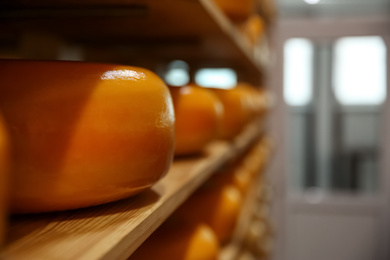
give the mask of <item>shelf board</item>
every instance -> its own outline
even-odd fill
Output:
[[[109,260],[120,259],[127,259],[146,238],[183,202],[208,178],[220,167],[231,158],[239,154],[260,135],[263,126],[257,121],[247,126],[238,137],[231,142],[221,141],[215,142],[208,146],[204,154],[200,156],[183,158],[175,160],[168,174],[149,190],[134,197],[100,206],[70,211],[31,215],[17,216],[11,218],[7,241],[2,256],[6,259],[30,260],[53,259],[60,260],[73,259],[84,260],[105,259]]]
[[[0,40],[15,45],[25,38],[32,34],[43,34],[58,38],[67,43],[85,46],[87,51],[91,49],[95,50],[92,55],[86,53],[86,58],[93,61],[125,63],[136,65],[145,63],[146,59],[160,62],[176,59],[182,59],[197,67],[211,67],[228,66],[237,70],[244,80],[248,80],[254,84],[259,84],[263,71],[260,61],[255,57],[253,49],[250,45],[249,41],[212,1],[206,0],[90,0],[77,1],[73,0],[60,0],[56,1],[42,0],[31,1],[21,0],[3,0],[0,4]],[[97,50],[103,51],[101,56]]]
[[[221,251],[219,256],[219,260],[233,260],[237,259],[242,248],[245,235],[250,225],[251,221],[254,212],[253,210],[258,202],[257,196],[256,196],[261,179],[259,178],[262,176],[257,176],[256,181],[253,182],[245,197],[245,200],[241,210],[240,216],[238,220],[236,228],[232,238],[230,242],[223,247]]]

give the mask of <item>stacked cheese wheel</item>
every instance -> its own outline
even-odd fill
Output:
[[[271,255],[273,243],[273,232],[270,215],[270,188],[263,175],[260,175],[259,181],[260,181],[257,191],[258,195],[257,198],[256,207],[253,208],[249,227],[246,231],[243,242],[243,253],[239,259],[247,259],[248,255],[254,259],[269,259]],[[251,150],[251,156],[244,160],[244,166],[252,169],[257,168],[259,173],[263,172],[265,166],[269,158],[271,147],[270,139],[265,137]],[[252,157],[253,163],[249,163],[248,160]],[[261,160],[254,160],[257,154],[257,158],[261,158]]]
[[[258,176],[263,172],[265,164],[268,160],[268,155],[265,151],[269,150],[264,148],[264,137],[258,143],[246,151],[243,156],[241,156],[232,161],[223,167],[213,176],[213,180],[220,185],[224,185],[229,184],[234,185],[241,192],[242,196],[245,196],[252,183],[254,183]]]
[[[238,218],[242,203],[243,198],[238,188],[231,184],[220,184],[211,179],[191,196],[177,211],[175,214],[177,217],[197,223],[205,223],[211,227],[217,235],[219,242],[223,244],[227,242],[231,236],[234,230],[236,222]]]
[[[175,131],[175,155],[184,155],[200,153],[207,144],[216,139],[220,125],[221,119],[224,113],[223,106],[221,102],[215,94],[210,90],[194,85],[190,85],[182,87],[173,87],[170,89],[173,98],[176,118]]]
[[[213,230],[208,225],[201,223],[196,223],[170,218],[152,234],[130,257],[129,260],[143,260],[148,259],[171,260],[216,260],[219,252],[219,246],[217,238]]]
[[[174,215],[179,218],[196,223],[204,223],[210,226],[214,230],[221,244],[228,242],[232,235],[240,213],[241,207],[247,195],[247,192],[251,184],[255,183],[263,169],[264,163],[267,159],[264,155],[260,153],[260,148],[264,146],[262,139],[257,144],[252,147],[241,156],[232,162],[228,164],[219,172],[214,175],[185,202],[177,211]]]
[[[206,260],[217,259],[220,246],[228,242],[232,236],[250,183],[255,183],[256,179],[263,169],[264,165],[268,158],[262,151],[269,149],[267,139],[263,138],[242,155],[226,165],[224,169],[214,175],[202,186],[159,228],[133,253],[129,260],[148,259],[191,260]],[[244,241],[245,248],[251,248],[247,255],[259,255],[259,250],[263,250],[265,255],[268,244],[264,239],[268,239],[269,227],[263,218],[258,214],[267,215],[259,209],[253,217],[253,221],[249,228]],[[238,169],[244,171],[249,180],[244,183],[237,179],[233,173]],[[262,247],[258,247],[260,239]],[[253,252],[255,247],[257,251]]]
[[[70,62],[0,61],[0,76],[2,80],[0,87],[0,107],[11,139],[13,155],[11,166],[12,186],[10,190],[10,205],[12,212],[23,213],[63,210],[96,205],[124,198],[137,193],[151,186],[167,172],[170,166],[173,154],[174,132],[174,111],[168,88],[157,76],[148,70],[132,67],[102,64]]]
[[[190,155],[202,153],[207,144],[217,139],[232,139],[242,131],[247,123],[251,121],[256,117],[263,116],[267,107],[265,91],[257,90],[249,84],[241,83],[231,89],[212,89],[202,88],[193,84],[182,87],[172,87],[170,88],[174,103],[176,119],[175,136],[175,155]]]
[[[200,189],[181,207],[159,228],[133,253],[129,260],[153,259],[186,260],[214,260],[218,258],[220,245],[229,239],[233,231],[239,212],[242,200],[239,190],[232,185],[216,186],[209,182],[206,186]]]

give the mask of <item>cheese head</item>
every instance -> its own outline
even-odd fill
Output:
[[[9,126],[13,147],[12,170],[13,184],[11,192],[11,208],[13,212],[21,213],[72,209],[100,204],[128,197],[150,187],[168,171],[172,160],[174,144],[174,112],[169,90],[155,74],[147,70],[135,67],[77,62],[59,62],[19,61],[0,61],[0,77],[2,81],[0,88],[0,105],[6,122]]]

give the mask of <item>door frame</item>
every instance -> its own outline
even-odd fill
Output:
[[[284,251],[276,254],[275,260],[287,259],[285,255],[286,243],[285,239],[288,226],[288,215],[298,211],[320,211],[327,208],[349,212],[370,212],[378,217],[378,238],[377,242],[378,250],[375,259],[382,260],[388,259],[390,255],[388,244],[390,240],[390,174],[390,135],[386,135],[390,130],[390,97],[383,104],[383,119],[381,129],[383,139],[381,149],[379,182],[381,186],[379,192],[374,196],[359,197],[359,201],[353,194],[339,193],[322,194],[320,199],[314,203],[307,200],[307,194],[291,189],[291,177],[288,173],[289,165],[287,153],[289,146],[285,131],[288,127],[288,106],[284,103],[283,88],[283,49],[285,41],[290,38],[302,37],[317,40],[350,36],[358,36],[379,35],[384,38],[387,49],[387,75],[390,75],[390,18],[383,16],[368,16],[366,17],[342,17],[325,19],[309,17],[305,18],[280,18],[274,32],[275,60],[274,69],[270,71],[269,84],[279,103],[274,112],[276,119],[271,124],[271,130],[278,142],[278,154],[275,159],[276,171],[280,175],[273,177],[276,183],[280,186],[279,197],[282,210],[279,210],[281,221],[276,249]],[[390,78],[387,77],[387,92],[389,97],[390,91]]]

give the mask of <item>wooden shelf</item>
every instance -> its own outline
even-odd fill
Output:
[[[270,153],[265,161],[266,163],[262,168],[261,173],[260,171],[249,188],[245,196],[245,200],[242,206],[239,219],[234,233],[229,243],[222,248],[219,256],[219,260],[235,260],[239,258],[241,254],[247,250],[251,242],[248,240],[248,234],[251,224],[253,224],[256,218],[256,212],[260,205],[270,200],[270,190],[269,192],[270,184],[266,180],[265,176],[268,168],[274,158],[273,154],[275,150],[275,145],[267,136],[263,136],[258,144],[264,145],[264,142],[267,142]]]
[[[248,229],[251,222],[250,222],[253,217],[254,210],[253,210],[258,202],[257,196],[256,196],[260,182],[259,176],[257,176],[256,181],[252,183],[252,184],[246,195],[246,197],[243,205],[241,211],[233,237],[229,243],[223,247],[218,260],[233,260],[237,259],[241,251],[243,244],[244,237]]]
[[[212,144],[207,148],[204,155],[196,157],[191,157],[175,160],[168,174],[149,190],[129,199],[94,207],[64,212],[20,216],[16,216],[11,219],[5,248],[1,259],[35,260],[50,259],[62,260],[71,259],[85,260],[98,259],[126,259],[148,236],[218,168],[231,158],[243,152],[245,148],[259,137],[262,131],[262,124],[256,121],[248,126],[236,139],[231,142],[219,141]]]
[[[85,60],[93,61],[123,63],[149,67],[154,66],[156,62],[167,62],[174,59],[181,59],[191,63],[192,67],[231,67],[237,70],[239,76],[243,79],[257,85],[261,82],[263,70],[259,59],[255,58],[254,52],[249,42],[212,1],[206,0],[88,0],[79,1],[73,0],[60,0],[56,1],[44,0],[31,1],[23,0],[5,0],[0,2],[0,41],[15,46],[26,37],[32,34],[38,34],[49,35],[67,43],[86,47]]]
[[[30,47],[23,51],[25,41],[35,37],[43,39],[43,44],[35,44],[33,48],[47,48],[46,44],[58,45],[62,48],[80,46],[83,52],[84,60],[89,61],[128,64],[154,69],[160,64],[176,59],[186,60],[193,69],[204,67],[231,67],[237,71],[239,79],[257,85],[261,84],[264,72],[261,62],[248,41],[211,0],[34,0],[2,0],[0,6],[0,49],[11,50],[15,57],[28,58],[46,58],[32,52]],[[51,259],[61,260],[74,259],[90,260],[99,259],[127,259],[158,226],[208,178],[227,161],[241,152],[261,134],[262,125],[257,122],[248,126],[245,131],[232,142],[219,141],[210,145],[203,156],[182,158],[175,161],[169,173],[151,189],[135,197],[104,205],[90,208],[63,212],[12,217],[4,252],[0,259],[34,260]],[[242,235],[238,233],[221,255],[222,259],[234,259],[222,257],[237,254]],[[246,222],[240,219],[240,230]],[[252,194],[249,201],[257,197]],[[32,56],[24,56],[27,52]]]

